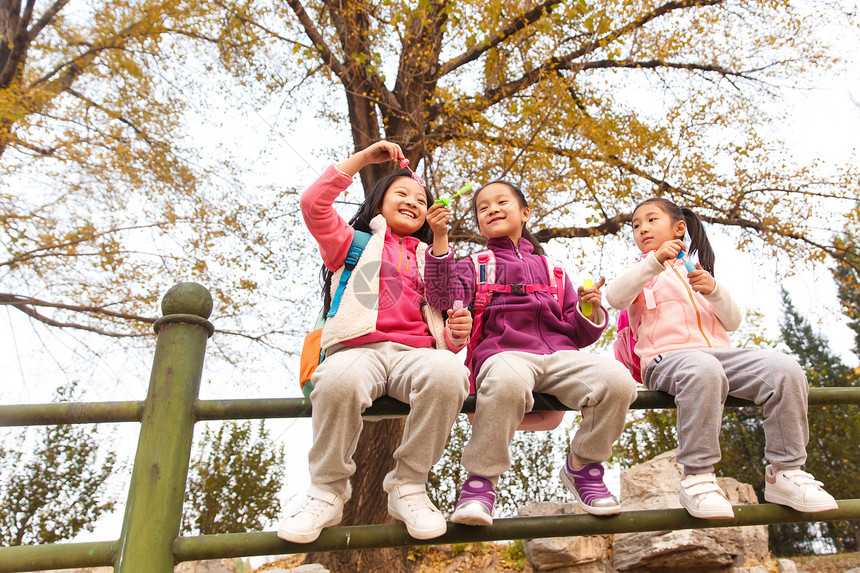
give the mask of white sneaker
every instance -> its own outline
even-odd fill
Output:
[[[810,474],[801,470],[776,470],[770,465],[766,467],[764,497],[767,502],[788,506],[800,512],[816,512],[834,510],[839,507],[833,496],[823,489],[823,483],[817,480]]]
[[[718,484],[714,473],[687,475],[680,483],[680,501],[682,506],[694,517],[706,519],[734,519],[733,507]]]
[[[299,543],[310,543],[318,538],[323,528],[339,524],[343,516],[344,499],[335,493],[312,485],[307,494],[307,498],[303,504],[290,515],[286,516],[280,523],[277,535],[284,540]]]
[[[447,532],[447,524],[443,515],[432,503],[428,498],[423,484],[406,484],[394,488],[389,492],[388,503],[388,511],[391,516],[404,522],[410,535],[417,539],[429,539],[437,537]]]

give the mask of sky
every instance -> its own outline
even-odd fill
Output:
[[[56,385],[79,378],[61,368],[76,351],[76,333],[53,332],[33,327],[22,313],[3,307],[5,327],[0,328],[0,363],[8,365],[0,376],[0,404],[47,402]],[[856,162],[860,123],[860,78],[834,77],[819,88],[789,95],[794,112],[783,126],[784,137],[799,160],[810,160],[817,157]],[[311,117],[301,120],[292,131],[283,131],[271,110],[236,119],[241,125],[224,124],[234,141],[260,169],[278,169],[270,184],[289,174],[292,184],[307,185],[330,163],[344,158],[326,158],[314,151],[327,145],[308,145],[306,133],[317,132],[321,142],[349,136],[347,128],[339,132],[321,132]],[[728,236],[712,235],[717,255],[718,279],[727,286],[742,308],[762,311],[768,336],[777,337],[780,308],[779,285],[774,279],[789,263],[775,259],[761,259],[754,253],[736,253]],[[833,346],[849,364],[857,366],[857,358],[851,351],[855,341],[841,314],[829,270],[821,267],[798,269],[798,273],[782,282],[798,307],[820,332],[826,332]],[[270,369],[263,362],[251,375],[223,364],[214,368],[207,362],[200,398],[240,398],[249,396],[300,397],[295,370],[284,372],[279,361],[273,361]],[[86,339],[101,357],[86,364],[91,373],[85,382],[100,380],[96,401],[137,400],[145,398],[152,352],[129,356],[110,352],[112,341]],[[288,475],[281,497],[285,505],[296,501],[308,487],[307,454],[311,439],[310,420],[287,419],[267,421],[271,434],[286,448]],[[550,255],[565,261],[573,281],[615,272],[606,262],[587,268],[578,267],[565,244],[556,242],[547,247]],[[113,485],[120,500],[120,509],[113,515],[100,521],[95,533],[82,535],[79,540],[110,540],[118,538],[125,496],[121,482]],[[102,430],[122,443],[136,443],[137,424],[119,424]],[[633,242],[621,240],[618,247],[621,259]],[[610,488],[618,492],[617,472],[611,473]],[[244,141],[235,141],[235,133],[239,132]],[[619,260],[608,256],[598,261]],[[721,275],[719,269],[732,269]],[[630,261],[636,253],[629,250]]]

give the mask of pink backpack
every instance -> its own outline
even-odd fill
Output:
[[[489,304],[494,293],[510,293],[529,294],[537,292],[548,292],[563,305],[565,272],[561,263],[544,256],[541,257],[546,264],[549,278],[551,284],[503,285],[495,283],[495,255],[490,249],[470,255],[474,264],[476,276],[476,288],[473,318],[473,329],[467,353],[466,363],[472,366],[473,348],[480,338],[484,311]],[[525,415],[517,430],[552,430],[560,424],[564,415],[564,411],[551,411],[547,412],[530,412]],[[470,375],[470,394],[476,393],[474,371]],[[474,415],[470,414],[468,419],[472,420]]]
[[[627,367],[633,377],[637,382],[642,383],[641,374],[641,362],[639,357],[634,352],[636,341],[629,323],[628,312],[625,310],[620,312],[617,325],[617,330],[616,339],[613,346],[614,350],[615,358]]]

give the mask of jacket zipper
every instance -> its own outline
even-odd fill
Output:
[[[696,314],[698,328],[706,343],[709,348],[712,346],[702,326],[701,315],[689,285],[680,275],[674,265],[670,265],[676,276],[683,285],[687,293]]]

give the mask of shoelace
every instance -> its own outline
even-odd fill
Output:
[[[407,506],[410,511],[416,514],[426,513],[433,514],[435,513],[426,495],[421,493],[416,493],[405,496],[402,498],[406,503]]]
[[[299,510],[297,514],[302,512],[311,514],[314,517],[318,517],[332,505],[325,501],[317,498],[309,497],[303,506]]]

